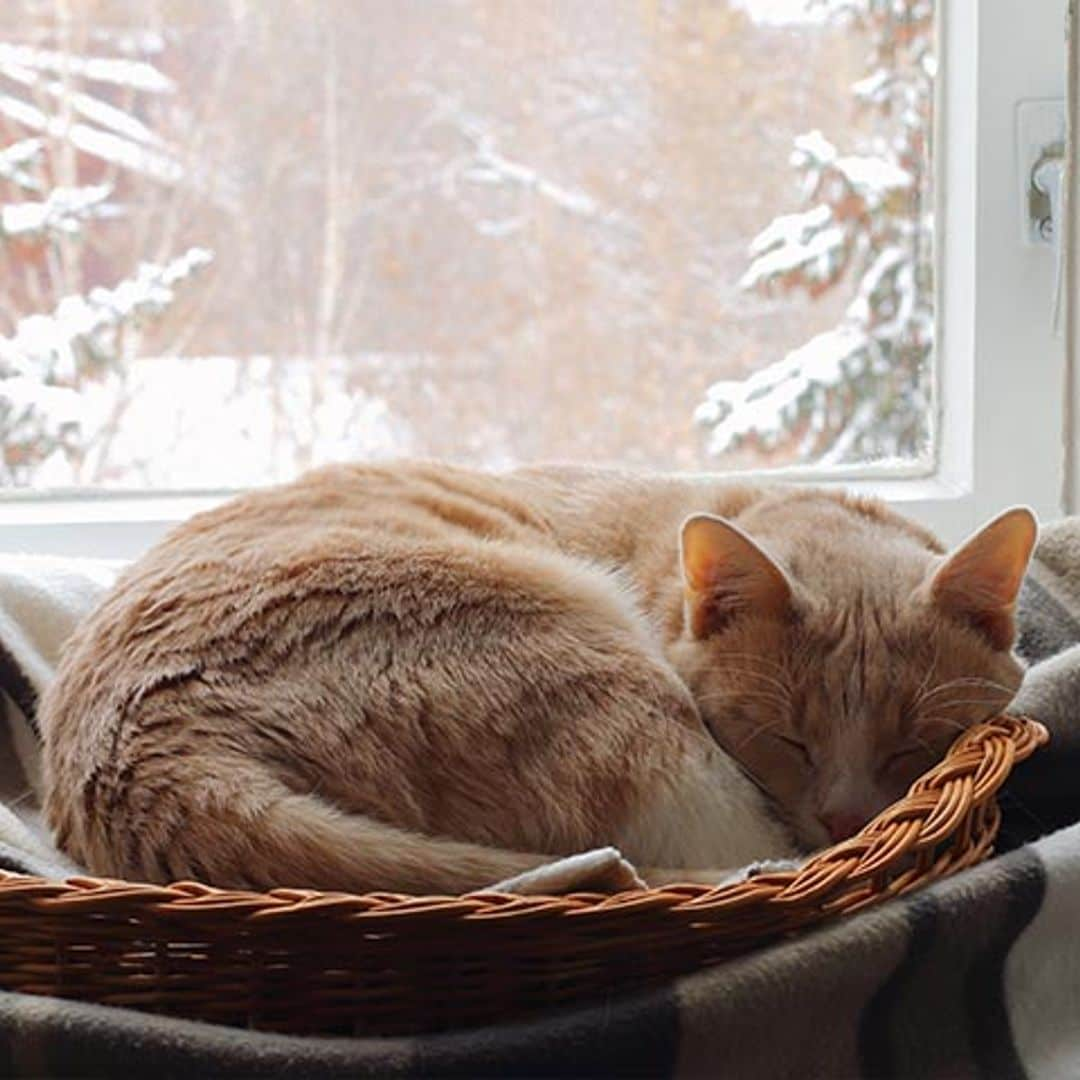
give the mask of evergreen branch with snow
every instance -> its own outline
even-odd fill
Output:
[[[71,382],[88,369],[116,364],[122,359],[117,346],[117,334],[123,327],[158,316],[175,300],[177,286],[212,262],[212,254],[204,248],[193,248],[164,265],[141,263],[134,275],[111,288],[95,287],[86,296],[74,295],[63,298],[50,315],[29,315],[19,321],[12,336],[0,338],[0,380],[11,374],[31,375],[50,383]]]
[[[163,265],[142,263],[133,276],[110,288],[96,287],[85,296],[73,295],[63,298],[51,314],[34,314],[21,319],[10,337],[0,337],[0,482],[19,484],[28,482],[36,468],[53,455],[76,456],[92,435],[88,429],[93,420],[80,389],[87,380],[100,380],[108,371],[122,368],[126,359],[123,336],[162,314],[173,303],[178,287],[213,261],[211,252],[201,248],[193,248]]]
[[[128,366],[138,353],[144,328],[170,308],[181,286],[211,262],[211,253],[197,246],[163,264],[146,262],[112,287],[95,287],[82,294],[73,291],[89,274],[84,260],[94,238],[93,223],[125,214],[114,193],[124,172],[172,185],[182,178],[182,171],[170,147],[149,125],[137,102],[174,93],[175,84],[143,55],[161,50],[161,41],[136,35],[122,43],[105,34],[94,40],[110,42],[123,56],[89,56],[33,45],[0,42],[0,118],[27,135],[0,151],[0,252],[25,268],[26,284],[8,305],[13,332],[0,338],[0,482],[13,484],[70,483],[97,438],[123,409]],[[27,301],[52,310],[22,314],[17,303]],[[87,175],[100,182],[82,182]]]
[[[108,185],[92,185],[87,187],[73,188],[59,187],[52,189],[43,201],[24,201],[0,206],[0,241],[15,239],[41,238],[51,234],[77,235],[84,223],[91,218],[109,216],[119,212],[118,208],[107,203],[113,189]]]
[[[857,105],[878,115],[880,132],[856,153],[844,154],[818,130],[796,138],[790,162],[801,176],[805,208],[777,218],[750,243],[750,263],[740,286],[766,295],[800,290],[812,298],[850,282],[852,297],[838,326],[809,340],[745,379],[714,382],[695,412],[695,423],[707,430],[706,447],[715,456],[748,446],[766,453],[784,449],[800,460],[836,463],[919,457],[927,447],[932,403],[929,366],[934,330],[932,275],[933,219],[929,204],[929,134],[933,96],[932,11],[928,0],[816,0],[819,7],[869,33],[873,70],[852,88]]]

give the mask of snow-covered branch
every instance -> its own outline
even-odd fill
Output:
[[[818,335],[780,360],[742,380],[720,380],[708,388],[705,399],[695,410],[694,421],[709,430],[707,449],[712,456],[724,454],[751,437],[760,448],[771,449],[788,437],[797,419],[805,417],[812,433],[821,433],[828,427],[828,392],[847,374],[851,360],[869,344],[866,336],[851,328],[839,328]]]
[[[817,188],[831,177],[840,182],[849,193],[860,201],[865,209],[872,210],[883,205],[896,193],[903,193],[911,189],[913,177],[889,154],[856,155],[840,155],[836,147],[819,131],[815,130],[795,138],[791,162],[794,167],[806,172]]]
[[[931,404],[928,364],[933,341],[932,274],[932,214],[928,211],[930,175],[928,152],[934,64],[930,49],[933,14],[925,0],[818,0],[818,7],[871,35],[871,73],[852,87],[856,102],[879,117],[881,132],[857,152],[844,154],[818,130],[796,138],[790,162],[801,175],[807,207],[777,218],[750,243],[750,263],[739,284],[755,291],[800,290],[814,297],[847,281],[854,291],[840,324],[740,380],[714,382],[695,412],[695,421],[708,430],[707,449],[717,456],[747,444],[767,452],[784,445],[798,457],[833,463],[909,457],[925,452]]]
[[[27,168],[41,159],[44,143],[39,138],[27,138],[10,145],[0,151],[0,180],[5,180],[26,191],[39,192],[43,189],[42,182]]]
[[[44,382],[72,382],[87,363],[103,365],[116,360],[116,331],[133,321],[151,318],[163,312],[175,300],[175,287],[212,261],[212,254],[204,248],[193,248],[164,265],[142,263],[132,277],[111,288],[96,287],[85,296],[75,295],[64,297],[50,315],[30,315],[19,321],[11,338],[0,337],[0,381],[6,373],[33,376]]]
[[[90,276],[83,262],[97,219],[125,215],[125,207],[114,201],[115,176],[126,171],[172,185],[183,173],[170,148],[134,106],[141,97],[173,94],[174,83],[139,55],[161,51],[160,37],[128,34],[122,43],[107,33],[92,38],[130,56],[82,56],[54,49],[0,42],[0,115],[30,135],[0,151],[0,178],[7,186],[0,196],[0,245],[8,243],[18,266],[28,240],[49,242],[46,250],[25,260],[25,274],[5,312],[15,324],[9,337],[0,336],[0,481],[14,483],[70,482],[92,446],[100,459],[112,433],[107,430],[124,408],[128,365],[138,356],[144,324],[162,314],[176,298],[180,285],[211,262],[211,253],[197,246],[166,262],[145,262],[117,285],[64,295]],[[86,158],[98,159],[90,164],[96,183],[84,183]],[[10,202],[12,188],[27,194]],[[88,243],[71,244],[71,237],[82,237]],[[34,312],[20,315],[20,302]]]
[[[766,286],[778,278],[800,273],[810,280],[828,282],[836,276],[848,254],[848,239],[846,230],[835,223],[832,207],[822,204],[809,210],[778,217],[752,241],[749,251],[754,258],[739,284],[742,289],[751,289]]]
[[[78,75],[89,81],[109,84],[151,93],[171,93],[176,85],[153,65],[143,61],[110,57],[85,57],[24,45],[0,43],[0,72],[4,73],[33,71],[61,75]]]
[[[107,203],[112,190],[109,185],[94,185],[80,188],[54,188],[43,201],[27,201],[0,206],[0,240],[43,236],[50,233],[74,235],[79,233],[84,222],[92,218],[118,213],[120,209]]]
[[[439,92],[425,84],[416,84],[412,89],[434,101],[433,114],[425,126],[448,123],[471,144],[472,152],[449,163],[443,174],[443,188],[451,193],[461,181],[472,184],[511,187],[534,194],[576,217],[612,224],[619,220],[618,212],[606,208],[587,192],[555,180],[537,168],[512,158],[502,151],[489,124],[465,108],[456,97]],[[496,220],[484,219],[477,222],[478,231],[491,236],[500,236],[516,231],[525,223],[521,215]]]
[[[165,265],[142,263],[134,276],[111,288],[97,287],[86,296],[65,296],[50,315],[30,315],[20,320],[12,337],[0,337],[0,479],[19,484],[35,473],[31,471],[56,457],[80,454],[93,433],[88,430],[96,413],[80,381],[89,373],[100,375],[122,362],[122,335],[127,327],[138,325],[161,314],[175,299],[177,286],[210,263],[212,256],[206,249],[193,248]]]
[[[58,116],[51,116],[36,106],[10,94],[0,93],[0,113],[31,131],[70,141],[78,150],[107,162],[138,173],[144,174],[164,183],[174,183],[182,177],[183,169],[167,152],[151,149],[130,139],[85,123],[70,123]]]
[[[148,62],[123,58],[81,57],[51,50],[0,42],[0,113],[30,131],[68,141],[84,153],[168,183],[175,183],[183,172],[160,138],[135,116],[82,87],[70,86],[70,79],[158,95],[173,93],[174,83]],[[49,115],[40,105],[42,96],[53,99],[72,115]],[[4,81],[13,86],[8,91],[3,88]]]

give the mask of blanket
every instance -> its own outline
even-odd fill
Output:
[[[1080,829],[1080,749],[1080,518],[1045,528],[1019,604],[1019,650],[1032,665],[1015,707],[1045,722],[1054,735],[1051,746],[1017,769],[1003,797],[1005,854],[920,892],[643,994],[620,996],[517,1024],[403,1039],[298,1038],[237,1030],[67,1001],[0,993],[0,1072],[7,1076],[112,1076],[121,1072],[211,1076],[379,1077],[424,1076],[1070,1077],[1080,1075]],[[39,788],[35,705],[54,668],[63,638],[116,574],[116,565],[0,557],[0,687],[5,718],[0,730],[0,866],[62,875],[66,862],[51,846],[34,814]]]

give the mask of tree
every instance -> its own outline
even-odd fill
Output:
[[[137,354],[145,325],[172,305],[177,286],[210,261],[210,252],[197,247],[162,263],[141,262],[132,274],[111,287],[87,287],[87,264],[95,253],[87,232],[123,221],[126,206],[115,196],[123,175],[133,173],[163,184],[174,184],[183,171],[158,136],[138,118],[139,97],[172,93],[172,83],[151,62],[122,55],[79,55],[68,40],[60,40],[58,50],[0,42],[0,259],[5,285],[0,301],[0,318],[10,323],[12,333],[0,336],[0,483],[72,483],[86,462],[103,460],[117,413],[124,407],[123,384],[130,361]],[[58,36],[70,35],[70,20],[58,18]],[[14,141],[3,147],[4,131],[17,133]],[[98,182],[84,183],[86,174],[96,174]],[[152,39],[142,46],[154,50]]]
[[[696,411],[695,420],[709,431],[706,447],[715,456],[744,446],[764,452],[794,448],[798,458],[831,464],[920,457],[928,448],[932,418],[931,359],[934,331],[932,272],[933,221],[929,151],[935,62],[932,50],[933,8],[931,0],[809,0],[870,38],[869,73],[852,87],[858,108],[874,118],[874,133],[858,153],[844,154],[818,130],[796,138],[791,161],[802,177],[803,209],[777,218],[751,243],[752,261],[740,285],[765,294],[799,290],[813,297],[851,282],[853,296],[839,324],[744,379],[714,382]]]

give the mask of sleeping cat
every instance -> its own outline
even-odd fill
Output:
[[[95,873],[158,881],[188,877],[234,887],[304,886],[352,891],[461,892],[500,882],[521,892],[639,885],[680,879],[710,881],[753,860],[789,857],[850,834],[905,790],[965,726],[1003,710],[1020,683],[1011,612],[1037,531],[1030,511],[1016,508],[997,518],[947,558],[931,534],[876,502],[821,490],[755,486],[571,468],[535,468],[496,476],[436,464],[325,467],[289,485],[245,495],[180,526],[131,568],[69,643],[56,680],[43,701],[49,820],[63,849]]]

